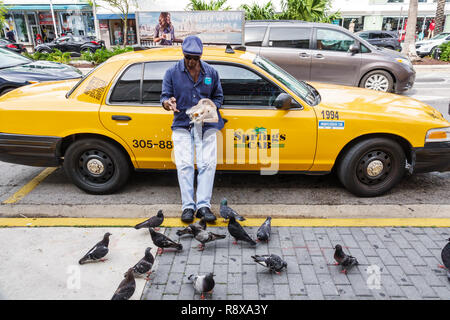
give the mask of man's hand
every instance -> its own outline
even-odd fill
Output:
[[[163,104],[164,109],[168,111],[179,112],[180,112],[177,108],[176,99],[173,97],[172,97],[169,99],[164,101]]]

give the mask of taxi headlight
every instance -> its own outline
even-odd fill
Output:
[[[425,142],[450,142],[450,127],[444,127],[446,128],[441,128],[433,129],[429,130],[426,135]]]

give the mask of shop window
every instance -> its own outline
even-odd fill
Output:
[[[22,14],[14,14],[14,19],[16,28],[15,29],[16,37],[16,41],[21,42],[29,42],[28,32],[25,20],[25,16]]]

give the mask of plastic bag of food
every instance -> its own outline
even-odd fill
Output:
[[[217,123],[218,121],[217,107],[212,100],[206,98],[199,100],[198,104],[192,107],[185,112],[189,117],[191,121],[190,123],[194,123],[198,124],[203,123]]]

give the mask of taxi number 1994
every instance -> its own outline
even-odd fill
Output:
[[[327,110],[323,110],[321,111],[322,117],[323,119],[332,120],[339,120],[339,115],[338,111]]]
[[[169,140],[170,141],[165,141],[163,140],[152,142],[152,140],[135,140],[137,139],[133,140],[133,147],[136,148],[153,148],[168,149],[172,149],[173,147],[173,142]]]

